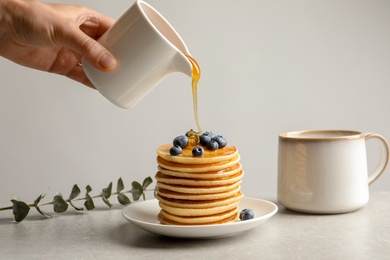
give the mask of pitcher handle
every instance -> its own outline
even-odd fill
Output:
[[[369,140],[374,138],[377,139],[381,149],[380,159],[378,164],[376,168],[368,177],[368,185],[370,185],[378,179],[384,172],[388,164],[389,160],[389,145],[386,139],[382,136],[378,134],[372,133],[367,133],[363,136],[365,136],[365,140],[366,142]]]

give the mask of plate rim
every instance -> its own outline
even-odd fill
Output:
[[[271,209],[266,213],[253,219],[242,221],[237,221],[229,223],[206,225],[188,225],[184,226],[180,225],[165,225],[158,223],[156,214],[156,222],[143,221],[132,217],[127,214],[127,211],[133,207],[139,207],[139,204],[146,203],[151,204],[155,202],[158,208],[158,200],[154,198],[130,204],[122,210],[122,215],[127,221],[144,230],[155,234],[180,238],[214,238],[227,236],[236,234],[250,229],[265,222],[278,212],[278,207],[276,204],[270,201],[263,199],[251,197],[243,197],[240,202],[262,203]],[[214,229],[220,232],[215,232],[215,235],[196,235],[183,232],[188,235],[173,234],[169,231],[194,231],[194,229],[200,231],[207,229],[209,231]],[[222,229],[228,230],[230,226],[236,230],[241,226],[243,227],[239,230],[234,232],[224,232]],[[158,232],[154,230],[158,228]]]

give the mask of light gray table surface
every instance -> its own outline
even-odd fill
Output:
[[[116,206],[112,209],[103,207],[87,212],[77,212],[73,210],[60,214],[55,214],[51,219],[44,219],[40,215],[31,214],[21,223],[12,222],[12,212],[0,212],[0,259],[141,259],[141,258],[170,260],[175,259],[390,259],[390,192],[375,192],[370,194],[370,203],[358,211],[346,214],[330,215],[309,215],[296,213],[286,210],[280,205],[278,213],[266,222],[250,230],[229,237],[214,239],[178,239],[153,234],[140,229],[127,221],[122,216],[122,207]]]

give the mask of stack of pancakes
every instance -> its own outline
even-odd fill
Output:
[[[192,146],[185,147],[181,155],[172,156],[169,151],[172,146],[171,144],[161,145],[157,150],[158,171],[156,175],[157,184],[158,188],[156,197],[159,201],[160,211],[158,218],[162,224],[179,225],[199,225],[218,224],[236,221],[238,214],[238,204],[243,195],[240,189],[240,184],[244,173],[239,162],[240,158],[237,148],[233,146],[227,146],[221,149],[214,151],[205,150],[203,156],[196,157],[192,155]]]

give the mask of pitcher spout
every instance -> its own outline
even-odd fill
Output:
[[[190,61],[184,53],[179,52],[177,53],[176,53],[172,60],[171,67],[172,65],[172,70],[175,71],[181,72],[191,77],[192,75],[192,66]]]

